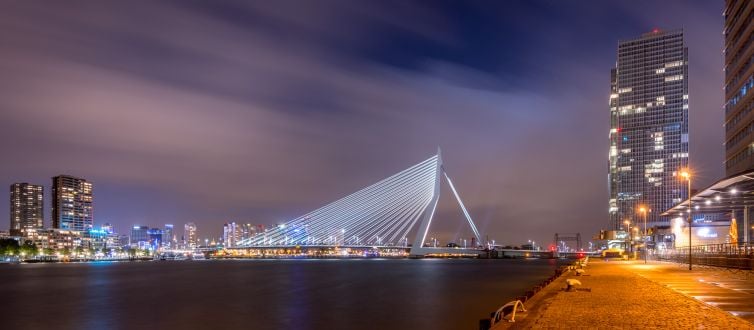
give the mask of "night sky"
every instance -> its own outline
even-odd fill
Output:
[[[696,188],[712,183],[723,175],[723,113],[722,0],[678,1],[315,1],[209,2],[205,1],[3,1],[0,5],[0,181],[6,202],[11,182],[45,184],[45,225],[50,226],[50,177],[65,173],[93,181],[95,226],[109,221],[123,234],[134,224],[157,226],[173,223],[197,222],[201,238],[220,236],[224,221],[278,224],[314,209],[430,157],[441,146],[445,166],[482,233],[505,244],[519,244],[527,240],[550,241],[555,232],[581,232],[586,238],[607,225],[607,172],[610,68],[615,64],[618,40],[632,39],[655,28],[683,28],[689,50],[691,164],[697,174]],[[431,234],[445,240],[469,233],[448,189],[444,189]],[[8,230],[8,202],[0,203],[0,229]]]

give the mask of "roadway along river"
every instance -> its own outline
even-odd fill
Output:
[[[379,259],[331,260],[298,260],[153,261],[148,262],[0,265],[0,296],[4,301],[0,310],[0,328],[9,329],[390,329],[477,329],[479,320],[512,297],[520,295],[552,274],[556,266],[556,260]]]

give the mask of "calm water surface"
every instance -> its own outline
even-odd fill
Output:
[[[507,299],[521,294],[552,274],[556,266],[555,260],[359,259],[355,260],[263,260],[181,261],[106,263],[0,265],[0,296],[4,301],[0,308],[0,328],[7,329],[437,329],[477,329],[479,319],[487,316]]]

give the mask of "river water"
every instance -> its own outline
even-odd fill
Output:
[[[319,329],[477,329],[479,320],[513,297],[520,295],[552,274],[556,267],[556,260],[396,259],[361,259],[339,260],[306,259],[302,260],[229,260],[79,263],[71,264],[30,264],[0,265],[0,324],[2,329]]]

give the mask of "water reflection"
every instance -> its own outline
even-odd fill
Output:
[[[478,320],[512,297],[519,295],[551,274],[555,266],[554,260],[461,260],[360,259],[356,260],[302,260],[192,261],[88,264],[0,265],[0,283],[16,283],[0,286],[0,294],[15,302],[0,310],[0,315],[8,328],[89,329],[128,328],[192,329],[196,328],[241,329],[458,329],[476,328]]]

